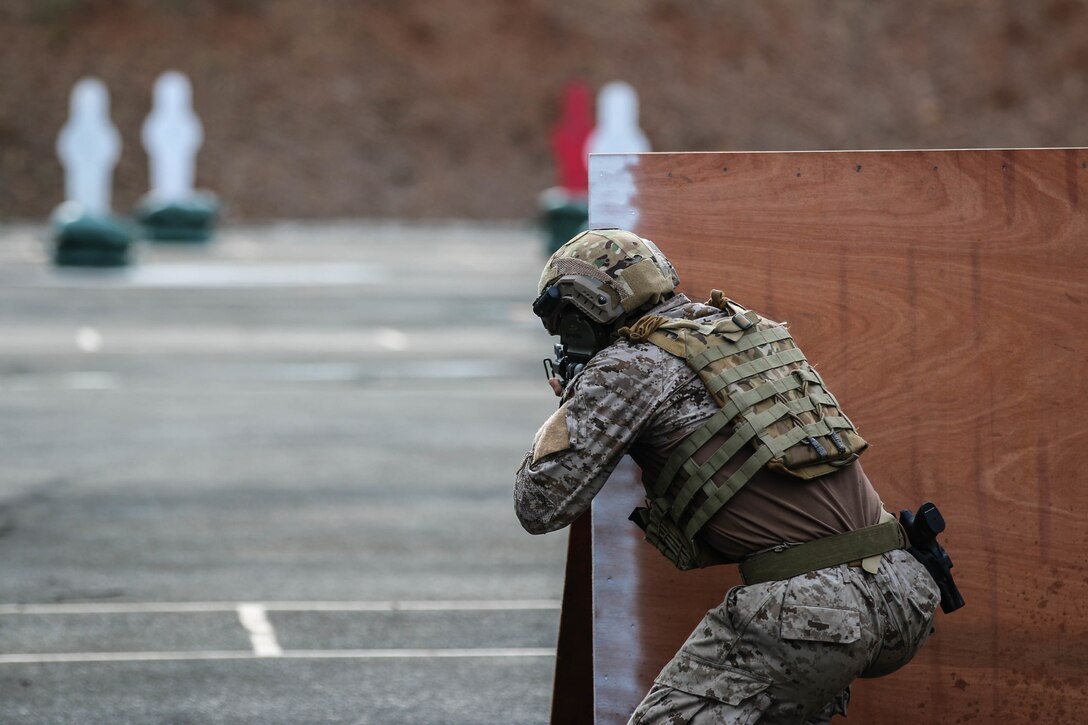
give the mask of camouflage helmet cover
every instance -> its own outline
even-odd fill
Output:
[[[571,275],[587,277],[598,281],[615,293],[624,313],[630,313],[649,303],[656,303],[679,285],[679,278],[671,263],[653,243],[631,232],[618,229],[596,229],[582,232],[564,244],[551,256],[542,273],[537,292],[542,293],[550,285],[562,277]]]

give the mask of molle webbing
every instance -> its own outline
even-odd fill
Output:
[[[698,531],[764,466],[804,479],[820,476],[852,463],[867,446],[825,385],[820,375],[811,367],[784,325],[765,320],[729,300],[722,310],[735,314],[704,323],[682,320],[658,322],[638,336],[674,354],[682,354],[691,369],[697,373],[721,409],[673,450],[656,479],[647,482],[647,494],[692,544]],[[730,460],[747,449],[751,452],[738,469],[723,481],[717,475]]]
[[[810,368],[797,370],[789,377],[764,383],[758,387],[732,397],[723,408],[707,420],[705,424],[690,435],[675,448],[658,477],[652,484],[652,494],[659,497],[664,495],[681,465],[689,462],[692,455],[738,415],[740,411],[779,394],[802,387],[807,382],[822,383],[816,371]]]

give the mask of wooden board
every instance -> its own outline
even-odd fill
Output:
[[[626,227],[657,242],[678,267],[684,291],[700,299],[713,287],[775,319],[785,320],[870,443],[866,469],[890,510],[936,500],[949,521],[945,541],[968,607],[950,616],[938,615],[936,634],[912,664],[887,678],[857,682],[850,711],[853,722],[1081,722],[1088,700],[1088,483],[1078,460],[1088,448],[1088,343],[1088,150],[1084,149],[964,151],[652,154],[590,157],[590,225]],[[679,574],[646,544],[625,517],[642,496],[631,467],[620,470],[594,502],[592,556],[594,705],[597,722],[622,722],[707,608],[718,604],[736,576],[733,566]]]

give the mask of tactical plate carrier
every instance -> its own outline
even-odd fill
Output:
[[[714,290],[710,302],[724,313],[703,323],[648,315],[618,333],[633,342],[647,341],[684,360],[698,375],[721,409],[674,449],[656,479],[645,481],[649,507],[636,509],[631,518],[643,528],[647,539],[681,570],[723,563],[695,538],[700,530],[762,466],[802,479],[813,479],[852,464],[868,446],[792,339],[785,325],[762,318]],[[745,449],[752,452],[739,468],[723,482],[714,478],[729,460]]]

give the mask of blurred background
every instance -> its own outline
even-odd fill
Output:
[[[655,151],[1064,146],[1088,143],[1085,119],[1088,72],[1088,5],[1082,0],[927,0],[917,3],[873,3],[856,0],[737,2],[490,0],[468,3],[415,0],[48,0],[3,0],[0,4],[0,214],[8,218],[42,218],[57,204],[62,175],[52,147],[66,114],[68,92],[81,76],[98,75],[111,89],[113,119],[125,139],[137,140],[155,78],[171,67],[189,75],[206,136],[198,167],[198,184],[222,195],[233,219],[346,217],[524,219],[534,216],[538,191],[554,183],[548,133],[559,117],[562,88],[575,78],[596,89],[613,79],[631,83],[640,95],[642,126]],[[143,150],[130,140],[116,169],[116,206],[128,209],[147,188]]]
[[[654,151],[1088,146],[1088,0],[760,1],[568,0],[0,0],[0,554],[0,723],[546,723],[563,581],[565,533],[530,538],[516,523],[511,506],[512,475],[538,426],[555,408],[540,362],[552,345],[528,307],[555,230],[540,226],[541,192],[563,181],[578,202],[570,165],[593,120],[563,117],[569,85],[582,82],[588,112],[604,84],[624,80],[638,93],[640,129]],[[75,83],[88,76],[103,80],[122,147],[111,182],[118,227],[92,228],[111,255],[112,234],[137,236],[117,267],[57,266],[50,216],[66,196],[57,145]],[[196,187],[213,191],[223,208],[212,238],[169,242],[141,240],[126,219],[149,190],[148,156],[140,142],[157,78],[170,69],[187,74],[204,138],[196,160]]]

